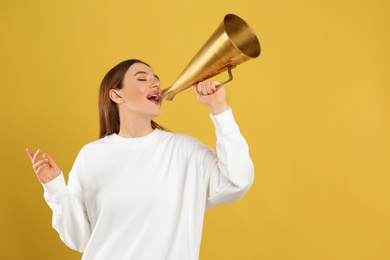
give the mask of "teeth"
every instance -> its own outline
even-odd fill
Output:
[[[153,95],[146,97],[150,100],[152,100],[152,99],[156,101],[160,101],[158,100],[160,99],[158,95]]]

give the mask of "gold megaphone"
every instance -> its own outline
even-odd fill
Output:
[[[251,28],[244,20],[237,16],[232,14],[227,14],[221,24],[210,38],[198,52],[173,84],[169,88],[162,90],[162,95],[164,99],[171,101],[176,94],[186,89],[199,82],[214,76],[224,71],[228,70],[230,79],[221,84],[222,85],[232,80],[231,69],[251,58],[257,58],[260,54],[260,44],[254,32]]]

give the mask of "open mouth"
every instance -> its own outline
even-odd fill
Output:
[[[148,94],[147,98],[148,100],[153,102],[154,103],[159,104],[161,99],[161,95],[157,92],[152,92]]]

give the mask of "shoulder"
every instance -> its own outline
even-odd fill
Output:
[[[206,153],[213,152],[212,148],[204,144],[196,138],[186,134],[178,133],[163,132],[161,136],[160,142],[159,143],[165,147],[182,155],[186,157],[190,157],[198,154],[202,154]]]
[[[197,145],[202,143],[197,139],[189,135],[180,133],[176,133],[168,132],[160,130],[161,131],[160,138],[161,141],[165,141],[169,143],[187,145]]]
[[[110,136],[107,136],[100,139],[88,143],[81,148],[79,152],[79,157],[82,156],[86,156],[92,154],[92,155],[97,153],[100,151],[108,150],[111,148],[109,148],[111,143],[110,140]]]
[[[82,150],[86,150],[93,149],[100,147],[109,145],[110,143],[109,139],[110,141],[111,136],[106,136],[102,138],[88,143],[82,147]]]

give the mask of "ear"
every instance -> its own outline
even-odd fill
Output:
[[[111,89],[109,93],[110,99],[114,102],[118,104],[122,104],[123,102],[123,101],[122,97],[117,89]]]

